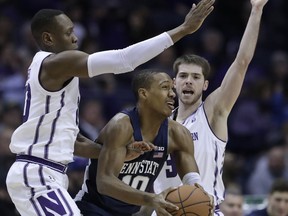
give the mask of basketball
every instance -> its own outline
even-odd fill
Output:
[[[210,215],[210,212],[212,208],[210,204],[210,198],[207,192],[205,191],[201,188],[194,185],[183,185],[181,186],[180,186],[176,189],[168,193],[166,197],[166,201],[170,202],[179,207],[179,210],[175,211],[170,211],[172,210],[167,209],[168,212],[174,216],[206,216]]]

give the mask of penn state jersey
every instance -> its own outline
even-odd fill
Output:
[[[121,180],[132,187],[139,190],[149,192],[153,192],[153,184],[167,158],[168,136],[168,119],[166,119],[161,125],[157,135],[153,142],[158,148],[157,150],[146,153],[131,161],[125,162],[118,177]],[[92,203],[101,209],[105,210],[105,213],[99,214],[99,209],[97,215],[113,216],[118,215],[125,216],[129,216],[139,211],[141,206],[139,206],[128,204],[114,198],[100,194],[97,189],[96,178],[98,159],[91,159],[88,168],[85,172],[85,180],[80,191],[76,196],[75,201],[84,201]],[[134,131],[133,136],[135,141],[139,141],[143,140],[142,138],[137,108],[132,109],[121,111],[129,116]]]
[[[80,101],[79,86],[79,79],[76,77],[72,78],[61,90],[53,92],[45,90],[41,85],[39,81],[39,74],[43,60],[52,53],[41,51],[35,55],[31,64],[28,70],[28,78],[26,82],[26,88],[23,124],[18,127],[13,134],[11,139],[10,148],[13,153],[20,154],[30,155],[51,160],[65,164],[70,163],[73,159],[74,143],[79,130],[78,127],[78,105]]]
[[[204,103],[202,103],[195,112],[190,115],[182,124],[184,126],[189,130],[193,139],[194,143],[194,155],[199,171],[201,178],[202,185],[206,191],[210,194],[214,196],[214,204],[219,204],[223,201],[224,197],[224,185],[222,177],[224,158],[226,143],[215,136],[210,127],[205,112],[204,107]],[[154,189],[156,193],[159,193],[165,189],[172,186],[178,186],[182,184],[182,182],[177,173],[176,167],[173,158],[169,156],[167,160],[154,184]],[[171,118],[175,120],[177,115],[177,108],[172,114]]]

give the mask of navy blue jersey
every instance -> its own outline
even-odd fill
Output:
[[[157,135],[153,142],[153,144],[157,146],[157,150],[148,152],[129,162],[125,162],[118,177],[121,180],[132,187],[139,190],[149,192],[153,192],[153,184],[167,158],[168,136],[168,119],[165,119],[161,125]],[[82,201],[92,203],[97,206],[95,210],[101,208],[100,212],[106,212],[96,215],[110,216],[115,215],[128,216],[140,210],[140,206],[128,204],[108,196],[103,195],[98,192],[96,184],[96,178],[98,159],[91,159],[91,163],[89,166],[88,173],[89,177],[85,182],[88,190],[82,198]],[[142,137],[138,113],[136,108],[121,111],[129,116],[134,131],[133,135],[135,141],[141,141]],[[80,209],[83,207],[83,202],[82,205],[78,205]]]

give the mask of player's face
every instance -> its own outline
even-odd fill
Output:
[[[67,50],[74,50],[78,48],[77,41],[78,40],[74,32],[74,24],[66,15],[62,14],[60,15],[55,17],[57,25],[55,25],[55,28],[51,34],[53,39],[53,49],[55,53],[56,53]]]
[[[172,113],[172,111],[174,108],[174,103],[175,93],[173,90],[173,82],[171,78],[165,73],[159,73],[154,75],[154,80],[152,84],[151,83],[151,87],[148,91],[148,98],[147,102],[148,102],[150,107],[156,112],[165,116],[165,117],[169,117]]]
[[[288,192],[279,192],[275,191],[272,195],[269,196],[268,207],[268,211],[271,215],[276,216],[287,216],[288,214]]]
[[[221,210],[225,216],[242,216],[243,214],[243,199],[241,196],[237,195],[227,194],[224,201],[221,205]]]
[[[174,80],[176,91],[178,97],[181,102],[186,105],[192,105],[196,103],[200,100],[202,100],[202,93],[206,90],[208,86],[208,82],[207,80],[205,81],[202,69],[200,66],[193,64],[182,64],[180,65],[179,66],[179,70]]]

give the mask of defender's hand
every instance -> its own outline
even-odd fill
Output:
[[[198,188],[200,189],[209,195],[210,199],[210,204],[209,204],[211,208],[209,216],[213,216],[214,214],[215,209],[214,200],[214,196],[206,192],[202,186],[200,184],[196,183],[194,185]]]
[[[183,24],[183,27],[187,30],[188,34],[191,34],[199,29],[203,22],[209,14],[213,11],[214,7],[213,5],[215,1],[216,0],[201,0],[196,6],[194,3],[191,9],[187,15],[186,14],[185,20]]]
[[[141,141],[136,141],[127,145],[127,151],[125,159],[125,161],[129,161],[134,159],[138,157],[146,152],[148,152],[156,149],[156,146],[149,142]]]

